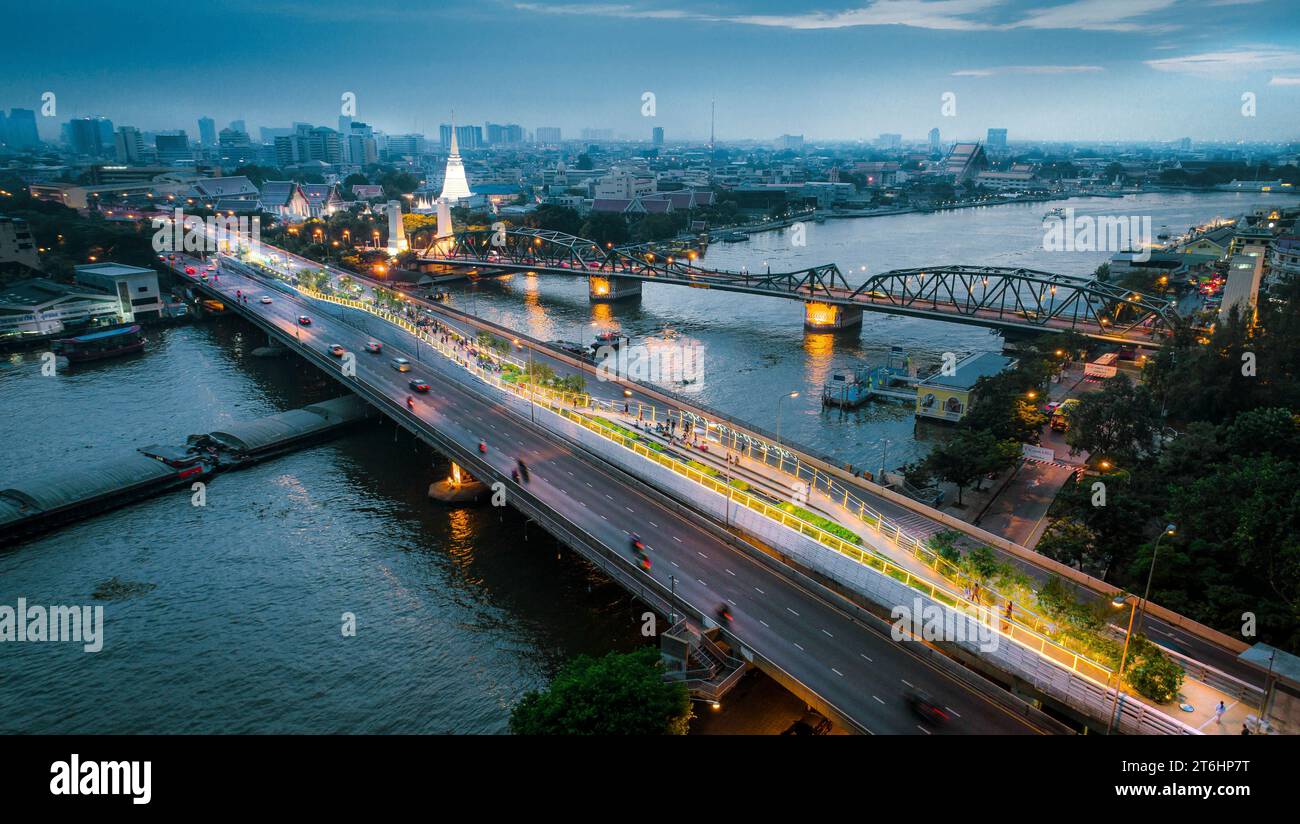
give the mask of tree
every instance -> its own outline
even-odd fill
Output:
[[[963,489],[988,472],[999,471],[1011,465],[1019,457],[1020,447],[1013,441],[1000,441],[990,433],[962,428],[948,441],[937,446],[924,461],[928,469],[936,476],[957,486],[958,494],[957,504],[961,506]]]
[[[610,652],[602,658],[580,656],[564,666],[546,690],[528,692],[511,712],[510,729],[516,735],[684,735],[692,715],[689,693],[684,684],[665,682],[659,663],[659,653],[654,647],[648,647],[626,653]]]
[[[579,235],[604,246],[608,244],[620,245],[627,242],[629,235],[626,219],[620,214],[611,212],[600,212],[592,211],[584,224],[580,227]]]
[[[1078,569],[1103,576],[1110,563],[1109,555],[1103,551],[1097,535],[1086,523],[1074,518],[1060,518],[1051,523],[1034,549],[1042,555]]]
[[[1124,374],[1107,381],[1102,391],[1083,396],[1069,414],[1070,427],[1065,437],[1073,454],[1084,452],[1130,466],[1152,454],[1157,448],[1163,424],[1159,405],[1147,387],[1133,384]]]

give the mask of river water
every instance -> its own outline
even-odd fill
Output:
[[[99,604],[105,607],[105,648],[93,655],[70,643],[7,643],[0,646],[0,732],[501,732],[518,693],[544,685],[559,662],[575,654],[637,645],[639,608],[511,511],[445,508],[425,499],[436,457],[388,424],[373,423],[331,442],[213,480],[203,508],[182,491],[124,508],[0,552],[0,604]],[[694,342],[706,351],[704,380],[675,390],[763,427],[776,428],[776,396],[797,388],[801,397],[781,404],[785,436],[870,469],[880,462],[885,438],[890,466],[923,453],[928,433],[916,433],[907,407],[873,403],[847,415],[821,410],[819,385],[833,368],[881,360],[892,344],[932,361],[945,351],[998,350],[1001,339],[977,327],[868,314],[860,336],[804,335],[798,302],[650,285],[636,306],[591,306],[580,279],[519,276],[508,281],[453,288],[452,304],[543,338],[588,341],[599,328]],[[0,488],[36,470],[97,460],[152,443],[179,444],[187,435],[336,396],[335,384],[295,359],[259,359],[249,351],[264,342],[244,323],[234,318],[156,331],[147,353],[43,378],[35,354],[0,359]],[[774,271],[835,261],[854,283],[866,271],[945,263],[1020,265],[1076,274],[1090,273],[1109,252],[1066,255],[1041,251],[1041,216],[1053,203],[808,224],[807,246],[793,247],[786,232],[712,248],[705,263],[757,271],[770,260]],[[1147,214],[1175,231],[1279,199],[1230,194],[1070,201],[1080,214]],[[117,597],[93,601],[93,593],[116,578]],[[356,637],[341,634],[344,612],[356,615]]]

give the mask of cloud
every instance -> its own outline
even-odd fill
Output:
[[[1300,86],[1300,76],[1274,76],[1269,80],[1269,85],[1276,86]]]
[[[1001,5],[1007,0],[875,0],[866,6],[837,12],[811,12],[791,14],[714,14],[666,8],[646,8],[625,4],[556,4],[518,3],[514,6],[520,10],[558,15],[591,16],[631,19],[687,20],[803,30],[832,29],[878,25],[899,25],[932,29],[967,30],[990,29],[991,25],[973,19],[969,16]]]
[[[1168,30],[1173,27],[1169,24],[1142,23],[1134,19],[1167,9],[1176,4],[1179,0],[1077,0],[1073,2],[1032,11],[1023,19],[1010,25],[1014,28],[1052,29],[1065,29],[1120,32],[1133,31],[1151,32]]]
[[[1104,67],[1088,65],[1065,66],[1059,65],[1024,65],[1020,66],[1008,66],[961,70],[950,73],[955,77],[985,77],[1001,75],[1045,75],[1091,73],[1104,71]]]
[[[1201,75],[1234,75],[1254,71],[1300,69],[1300,51],[1269,47],[1257,47],[1226,51],[1211,52],[1145,61],[1148,66],[1159,71]]]
[[[804,30],[896,25],[927,29],[976,31],[1021,28],[1047,29],[1052,28],[1121,31],[1154,31],[1157,27],[1140,24],[1132,19],[1172,6],[1177,0],[1079,0],[1031,12],[1019,21],[1004,23],[981,19],[983,13],[1006,7],[1010,0],[871,0],[860,7],[831,12],[821,11],[781,14],[715,14],[666,8],[653,8],[629,4],[572,3],[567,4],[517,3],[514,7],[525,11],[563,15],[612,17],[616,18],[685,20]]]

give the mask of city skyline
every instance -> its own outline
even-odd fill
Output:
[[[948,139],[981,137],[989,127],[1008,128],[1010,141],[1136,141],[1277,142],[1296,138],[1294,114],[1300,106],[1300,51],[1295,24],[1281,0],[1078,0],[1041,7],[997,0],[880,0],[823,12],[800,12],[789,2],[763,2],[745,12],[723,3],[706,12],[666,3],[493,3],[412,10],[384,4],[362,14],[343,4],[324,4],[310,21],[279,5],[240,5],[240,19],[253,23],[218,54],[187,54],[178,80],[161,81],[153,63],[126,59],[104,71],[98,52],[102,38],[130,31],[140,55],[168,47],[169,30],[143,31],[150,10],[97,11],[66,3],[20,9],[18,27],[37,33],[0,55],[0,103],[40,111],[43,92],[56,93],[57,115],[38,119],[45,140],[58,139],[57,124],[73,117],[98,115],[145,130],[184,129],[196,137],[199,116],[277,128],[302,120],[333,127],[345,92],[356,94],[356,118],[386,132],[434,134],[455,108],[458,123],[505,122],[561,128],[567,140],[589,127],[649,141],[653,127],[663,127],[667,141],[708,139],[711,101],[716,99],[718,141],[769,140],[787,132],[824,142],[870,140],[885,132],[920,140],[935,126]],[[95,21],[62,50],[45,36],[72,7]],[[187,24],[209,32],[229,24],[230,14],[186,9]],[[654,95],[654,117],[643,115],[646,91]],[[285,114],[285,88],[293,89],[294,111]],[[1246,93],[1254,94],[1252,116],[1243,115]],[[588,82],[598,64],[601,84]]]

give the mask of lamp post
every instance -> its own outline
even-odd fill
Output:
[[[781,445],[781,402],[788,398],[797,398],[799,393],[796,389],[783,394],[777,400],[776,423],[776,445],[778,449],[778,468],[783,467],[783,449]]]
[[[1145,611],[1149,596],[1158,549],[1161,541],[1166,535],[1172,535],[1176,533],[1176,526],[1170,522],[1158,537],[1153,548],[1153,552],[1144,594],[1138,610],[1142,618],[1136,623],[1140,632],[1144,629]]]
[[[1114,608],[1121,608],[1126,603],[1131,604],[1130,619],[1126,632],[1125,640],[1118,672],[1116,678],[1116,691],[1112,709],[1108,722],[1107,734],[1113,734],[1118,722],[1119,702],[1122,685],[1123,672],[1131,639],[1134,621],[1138,603],[1133,596],[1125,594],[1114,597],[1111,603]]]

